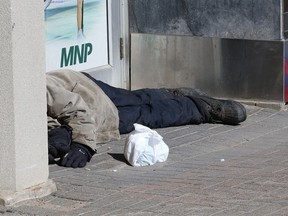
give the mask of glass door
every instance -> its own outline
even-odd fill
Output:
[[[116,0],[44,0],[46,33],[46,70],[49,71],[63,68],[67,68],[79,71],[84,71],[89,73],[94,77],[108,83],[118,87],[127,87],[127,77],[128,73],[125,69],[125,62],[128,62],[124,58],[123,52],[124,48],[125,28],[127,20],[127,4],[126,0],[114,1]]]

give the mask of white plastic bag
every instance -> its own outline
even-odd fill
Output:
[[[162,136],[161,136],[155,131],[145,126],[134,123],[135,130],[130,133],[126,141],[124,152],[124,155],[127,161],[133,166],[141,166],[152,165],[158,162],[163,162],[167,160],[169,152],[169,148],[168,147],[163,140]]]

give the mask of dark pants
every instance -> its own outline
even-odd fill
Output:
[[[172,126],[177,126],[189,124],[198,124],[203,123],[204,119],[203,115],[199,111],[193,100],[183,96],[175,96],[173,95],[165,89],[143,89],[131,91],[129,90],[113,87],[93,78],[89,74],[83,73],[97,84],[105,93],[108,96],[118,109],[120,122],[119,123],[119,130],[121,134],[131,132],[134,128],[133,124],[138,123],[146,126],[150,128],[160,128]]]

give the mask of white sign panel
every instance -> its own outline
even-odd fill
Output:
[[[107,13],[107,9],[106,0],[44,0],[45,14],[46,36],[46,71],[63,68],[69,68],[79,71],[109,64],[108,63],[108,36]]]

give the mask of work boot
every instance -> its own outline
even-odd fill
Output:
[[[245,107],[240,103],[232,100],[221,100],[209,97],[210,96],[200,96],[199,99],[205,103],[208,110],[210,114],[210,118],[212,122],[220,122],[224,124],[235,125],[236,125],[246,120],[247,116]]]
[[[167,90],[175,96],[184,96],[188,97],[194,101],[203,117],[203,122],[220,122],[224,124],[235,125],[246,120],[247,116],[246,114],[246,110],[244,106],[238,102],[231,100],[223,100],[217,99],[210,97],[205,93],[198,89],[184,87],[181,88],[169,89]]]

